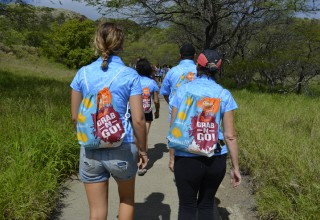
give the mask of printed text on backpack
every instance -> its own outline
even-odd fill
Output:
[[[176,116],[170,129],[167,137],[169,141],[169,147],[175,149],[181,150],[209,157],[213,156],[218,149],[219,145],[218,135],[220,119],[220,107],[221,99],[219,98],[202,97],[189,93],[183,98],[183,99],[179,108]]]
[[[152,102],[150,90],[148,86],[147,86],[142,89],[142,95],[143,109],[144,113],[150,113],[152,110]]]
[[[112,147],[116,147],[120,146],[122,142],[125,135],[125,131],[120,115],[117,111],[113,98],[112,94],[109,89],[112,82],[117,76],[121,71],[119,71],[117,75],[112,79],[108,86],[105,87],[101,90],[95,93],[90,93],[84,97],[80,105],[78,114],[77,129],[77,136],[79,144],[89,149],[107,148]]]

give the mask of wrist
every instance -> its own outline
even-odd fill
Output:
[[[239,171],[239,167],[232,167],[232,170],[236,170]]]
[[[147,152],[145,151],[143,151],[139,150],[139,155],[142,156],[147,156]]]

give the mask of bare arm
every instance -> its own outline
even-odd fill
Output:
[[[163,95],[166,102],[169,104],[169,95]]]
[[[77,91],[73,90],[72,89],[71,98],[71,107],[72,121],[74,125],[75,126],[76,126],[78,114],[79,107],[81,103],[83,97],[81,93]]]
[[[139,151],[139,155],[141,159],[142,163],[141,162],[140,168],[143,169],[147,166],[148,159],[146,149],[146,125],[142,104],[142,96],[140,95],[133,95],[135,96],[131,96],[129,100],[131,113],[132,123],[134,134],[137,140],[136,142]]]
[[[174,149],[169,149],[170,158],[169,159],[169,168],[173,173],[174,169]],[[171,127],[174,120],[177,114],[177,110],[179,110],[175,107],[172,108],[172,113],[171,117],[170,126]]]
[[[224,113],[223,122],[224,136],[226,143],[227,146],[230,153],[232,165],[231,177],[231,181],[234,188],[240,185],[241,181],[241,176],[239,168],[238,153],[238,147],[235,129],[234,126],[234,113],[233,111],[229,111]]]
[[[157,91],[156,93],[155,91],[153,95],[155,107],[155,111],[154,113],[155,119],[159,118],[159,111],[160,107],[159,96],[159,92]]]

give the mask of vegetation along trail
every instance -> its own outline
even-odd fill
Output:
[[[74,219],[70,214],[74,208],[87,217],[86,199],[76,197],[83,188],[76,180],[69,182],[77,174],[79,149],[70,117],[70,82],[78,68],[97,58],[91,46],[93,31],[101,19],[107,19],[118,23],[125,29],[126,41],[122,57],[125,63],[132,66],[138,57],[146,57],[154,64],[173,66],[178,62],[179,46],[188,41],[193,43],[198,53],[205,47],[218,48],[224,55],[223,67],[217,80],[232,92],[239,107],[235,112],[235,122],[240,149],[240,167],[245,180],[239,189],[232,189],[228,182],[228,173],[217,195],[218,210],[223,219],[248,219],[252,218],[286,220],[318,220],[320,215],[320,166],[314,166],[320,163],[320,88],[320,20],[315,17],[300,17],[300,12],[320,13],[319,1],[291,0],[276,1],[272,0],[244,1],[221,1],[221,5],[213,1],[172,1],[173,5],[165,4],[158,8],[151,4],[159,1],[143,1],[142,10],[123,10],[141,14],[131,14],[135,18],[147,17],[140,20],[102,18],[94,22],[82,15],[68,11],[34,7],[26,4],[5,4],[13,1],[8,0],[0,2],[0,114],[7,117],[0,117],[0,159],[2,163],[0,170],[0,219],[49,219],[54,213],[61,218]],[[161,215],[176,219],[177,197],[172,175],[168,170],[168,155],[165,137],[168,127],[160,128],[166,121],[166,104],[162,104],[160,119],[156,120],[150,131],[153,137],[150,144],[151,165],[147,175],[137,178],[137,217],[144,220],[142,209],[149,208],[148,216]],[[137,1],[130,1],[129,5],[123,5],[124,1],[109,1],[112,11],[136,6]],[[67,180],[69,190],[61,192]],[[110,214],[111,219],[117,217],[113,208]],[[89,1],[96,6],[102,1]],[[150,180],[154,185],[143,185]],[[65,192],[63,203],[58,203]],[[78,203],[85,203],[79,207],[73,207]],[[155,203],[163,209],[154,207]],[[60,204],[66,204],[61,210]]]

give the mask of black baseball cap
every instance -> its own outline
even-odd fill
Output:
[[[201,52],[197,60],[198,65],[203,66],[201,67],[209,68],[209,66],[215,65],[217,69],[220,69],[222,61],[220,53],[219,53],[215,50],[209,49],[205,49],[205,50]],[[208,65],[209,64],[211,65]]]

